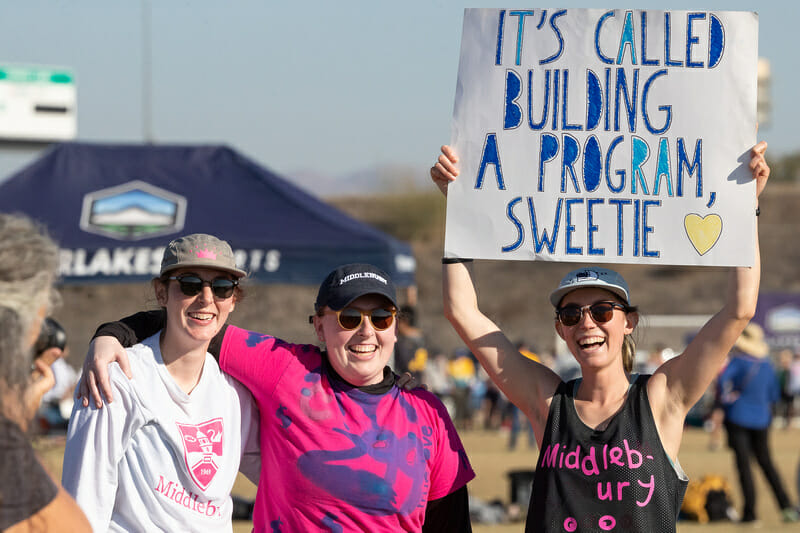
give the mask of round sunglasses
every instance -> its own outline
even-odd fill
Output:
[[[345,330],[357,330],[361,325],[365,316],[368,317],[374,329],[378,331],[383,331],[392,326],[397,311],[393,308],[379,308],[368,310],[362,310],[350,307],[346,307],[338,311],[325,311],[336,314],[339,325]]]
[[[210,281],[204,280],[198,276],[189,274],[190,275],[172,276],[165,279],[178,281],[181,292],[187,296],[194,296],[200,293],[205,285],[209,285],[216,299],[226,299],[231,297],[239,283],[237,280],[221,277],[216,278]]]
[[[572,304],[556,309],[556,316],[562,325],[569,327],[578,324],[583,318],[584,313],[587,309],[595,323],[606,323],[613,318],[614,309],[620,309],[628,313],[628,307],[622,304],[615,302],[597,302],[593,304],[584,306]]]

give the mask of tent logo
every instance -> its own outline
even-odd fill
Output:
[[[186,198],[139,180],[135,180],[121,185],[92,192],[84,196],[80,225],[81,229],[89,233],[93,233],[120,240],[139,240],[179,232],[184,226],[187,202]]]

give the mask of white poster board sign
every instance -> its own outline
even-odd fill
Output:
[[[527,259],[584,262],[740,266],[752,265],[755,233],[755,186],[748,167],[749,151],[756,141],[756,103],[758,15],[746,12],[537,9],[465,9],[451,143],[458,155],[460,175],[448,192],[445,256],[497,259]]]

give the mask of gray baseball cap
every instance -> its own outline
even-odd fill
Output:
[[[230,246],[227,242],[211,235],[198,233],[180,237],[170,242],[166,248],[163,255],[160,274],[162,276],[166,273],[180,268],[193,267],[211,268],[224,271],[239,277],[246,277],[246,272],[236,266],[234,255]]]
[[[607,290],[619,296],[626,305],[630,305],[628,285],[620,274],[612,270],[593,266],[571,271],[562,279],[557,289],[552,292],[550,296],[550,301],[554,307],[558,307],[563,297],[568,293],[581,288],[595,287]]]

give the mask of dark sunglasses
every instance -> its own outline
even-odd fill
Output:
[[[335,311],[339,325],[345,330],[354,330],[359,328],[364,320],[364,315],[368,317],[374,329],[378,331],[383,331],[392,326],[397,310],[392,308],[388,309],[380,308],[365,311],[350,307],[346,307],[338,311]]]
[[[180,275],[166,278],[169,280],[174,280],[178,281],[181,292],[187,296],[194,296],[200,293],[205,285],[208,285],[217,299],[225,299],[230,298],[239,282],[231,279],[222,277],[216,278],[210,281],[205,280],[195,275]]]
[[[616,302],[598,302],[593,304],[584,306],[573,305],[567,305],[556,310],[556,316],[562,325],[569,327],[578,324],[583,318],[584,311],[588,309],[591,316],[595,323],[605,323],[611,320],[613,316],[614,309],[620,309],[627,313],[628,307]]]

